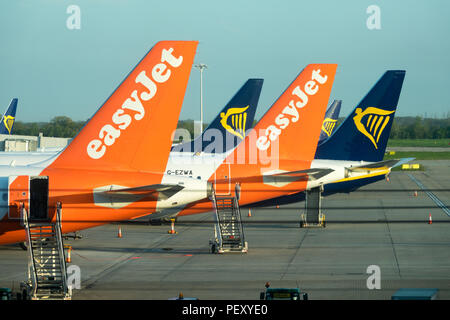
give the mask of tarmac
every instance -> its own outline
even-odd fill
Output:
[[[450,148],[448,147],[388,147],[387,150],[387,152],[391,151],[406,152],[449,152],[450,150]]]
[[[305,203],[268,208],[254,208],[248,217],[248,209],[241,210],[246,240],[249,244],[249,253],[210,254],[209,240],[213,237],[213,212],[178,218],[175,228],[178,234],[169,234],[170,225],[152,226],[144,222],[120,224],[122,238],[117,237],[119,225],[112,224],[81,231],[82,239],[65,241],[73,247],[70,265],[78,266],[81,273],[81,288],[74,290],[73,299],[151,299],[168,300],[182,292],[185,297],[193,297],[203,300],[257,300],[267,281],[272,287],[299,288],[308,294],[310,300],[335,299],[389,299],[399,288],[438,288],[438,299],[450,299],[450,216],[444,209],[450,207],[450,161],[414,161],[424,165],[425,171],[395,171],[390,174],[390,179],[371,184],[349,194],[338,194],[325,197],[322,203],[327,223],[325,228],[299,228],[300,215]],[[0,287],[18,288],[20,282],[26,279],[27,253],[17,245],[0,246]],[[380,285],[373,288],[375,275],[379,275]],[[431,213],[433,224],[428,224]],[[416,181],[429,192],[423,191]],[[371,265],[379,269],[376,273]]]

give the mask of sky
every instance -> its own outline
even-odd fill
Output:
[[[239,0],[216,1],[210,0],[180,0],[162,1],[140,0],[1,0],[0,5],[0,113],[7,107],[12,98],[17,97],[19,102],[16,120],[25,122],[48,121],[57,116],[66,116],[78,121],[90,118],[152,46],[160,40],[199,40],[195,62],[207,64],[209,68],[203,72],[203,102],[205,123],[211,121],[248,78],[264,78],[264,83],[256,115],[257,120],[264,114],[308,63],[338,63],[338,68],[330,99],[343,99],[341,116],[347,116],[386,70],[399,69],[407,71],[397,111],[397,116],[414,116],[441,117],[449,115],[450,41],[450,0],[343,0],[291,1]],[[187,88],[180,119],[200,119],[200,72],[193,67]],[[379,28],[369,29],[366,22],[374,22],[374,11],[366,12],[372,4],[379,8]],[[72,4],[80,9],[79,29],[73,29],[74,13],[67,10]]]

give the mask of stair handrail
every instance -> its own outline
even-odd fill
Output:
[[[241,243],[243,247],[245,243],[245,236],[243,231],[243,227],[241,214],[240,210],[239,201],[237,197],[234,197],[234,207],[236,210],[236,216],[238,220],[239,231],[241,239]]]
[[[218,242],[220,248],[222,245],[222,236],[221,229],[219,225],[220,221],[219,216],[217,205],[217,200],[215,191],[215,187],[213,184],[212,191],[212,199],[215,211],[215,217],[216,221],[215,228],[215,235],[216,241],[220,241]]]
[[[69,296],[69,291],[67,283],[67,278],[66,261],[63,243],[63,239],[61,230],[62,224],[61,225],[62,208],[62,204],[59,202],[57,202],[56,215],[55,232],[57,239],[58,246],[58,250],[60,253],[59,257],[60,257],[59,261],[62,275],[63,286],[62,287],[64,294],[65,298]]]
[[[32,248],[31,238],[28,213],[23,202],[20,204],[21,210],[21,215],[22,223],[25,229],[26,233],[28,257],[29,257],[28,264],[28,281],[31,282],[31,286],[33,290],[32,296],[35,296],[37,292],[37,282],[36,269],[33,249]]]

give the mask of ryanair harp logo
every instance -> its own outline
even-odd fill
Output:
[[[391,117],[388,115],[393,114],[395,110],[391,111],[388,111],[377,108],[372,107],[368,107],[363,112],[361,108],[357,108],[355,112],[356,115],[353,118],[355,124],[358,130],[368,138],[374,145],[376,149],[378,149],[377,144],[382,133],[387,124],[388,124]],[[368,116],[365,118],[363,117]]]
[[[11,133],[12,127],[14,123],[15,117],[8,115],[9,116],[5,116],[3,120],[5,126],[9,133],[10,135]]]
[[[322,125],[322,129],[326,134],[329,137],[333,131],[335,126],[337,122],[337,120],[334,120],[330,118],[325,118],[325,119]]]
[[[247,117],[247,113],[245,112],[249,107],[250,106],[238,108],[231,108],[227,110],[226,115],[223,111],[220,115],[221,119],[220,122],[223,127],[230,133],[237,136],[242,139],[244,139],[245,133],[245,128]]]

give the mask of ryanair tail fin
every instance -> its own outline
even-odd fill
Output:
[[[263,79],[249,79],[246,82],[226,105],[217,116],[203,132],[200,136],[191,141],[173,146],[171,151],[192,152],[220,153],[228,151],[235,148],[246,136],[246,131],[253,128],[253,123],[257,106],[263,83]]]
[[[15,116],[17,107],[18,100],[19,99],[16,98],[12,99],[10,104],[1,119],[0,130],[0,134],[11,134],[15,120]]]
[[[65,149],[49,167],[67,167],[101,169],[107,168],[149,171],[163,173],[165,169],[171,148],[173,134],[176,128],[195,54],[198,41],[160,41],[152,48],[129,74]]]
[[[323,122],[318,144],[319,144],[326,140],[332,133],[336,128],[339,115],[341,107],[342,100],[334,100],[326,112],[325,117]]]
[[[397,70],[391,70],[386,72],[370,91],[362,100],[352,112],[329,138],[318,146],[315,159],[324,159],[377,162],[383,159],[400,94],[405,75],[405,71]]]

